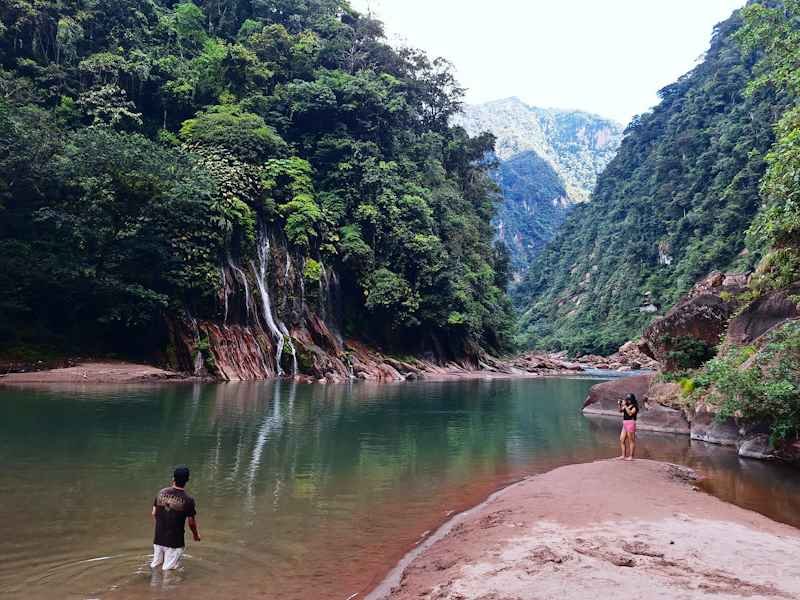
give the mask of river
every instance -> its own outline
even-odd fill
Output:
[[[595,379],[563,378],[555,379],[425,382],[390,385],[309,385],[281,382],[41,388],[0,388],[0,598],[50,599],[259,598],[343,600],[369,590],[406,551],[454,512],[476,504],[498,488],[520,478],[566,464],[616,455],[618,426],[613,420],[587,420],[580,415],[581,402]],[[691,465],[708,477],[702,487],[723,498],[777,519],[800,527],[800,483],[794,471],[775,465],[739,459],[732,450],[690,441],[686,437],[641,433],[639,455]],[[172,466],[186,462],[193,470],[188,492],[196,497],[202,542],[189,544],[184,571],[165,577],[151,574],[147,565],[153,536],[150,509],[155,492],[169,483]]]

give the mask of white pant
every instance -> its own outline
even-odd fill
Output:
[[[184,547],[173,548],[157,545],[154,544],[154,552],[153,559],[150,565],[152,568],[156,568],[160,565],[162,565],[162,570],[167,571],[177,569],[179,565],[178,564],[184,552]]]

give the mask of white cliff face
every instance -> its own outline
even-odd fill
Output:
[[[589,200],[597,178],[617,152],[623,136],[623,126],[611,120],[585,112],[541,108],[529,106],[516,97],[477,105],[466,106],[463,113],[454,118],[454,123],[463,127],[473,136],[487,130],[497,137],[496,152],[499,159],[505,161],[524,152],[533,151],[551,165],[565,183],[571,203]]]
[[[622,126],[610,120],[579,111],[566,111],[530,107],[515,97],[479,105],[467,106],[462,113],[453,119],[453,124],[462,126],[472,136],[488,131],[496,137],[496,154],[500,162],[496,177],[504,199],[495,222],[499,239],[505,242],[510,251],[515,280],[519,278],[533,258],[555,234],[572,206],[589,200],[598,176],[616,154],[622,139]]]

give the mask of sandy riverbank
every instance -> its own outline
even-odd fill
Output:
[[[492,497],[489,501],[450,522],[416,553],[409,556],[369,598],[399,600],[536,600],[550,599],[593,600],[600,598],[632,599],[677,599],[800,598],[800,531],[695,490],[690,472],[683,468],[645,460],[629,462],[611,460],[563,467],[512,486]]]
[[[115,384],[202,381],[203,377],[194,377],[183,373],[166,370],[150,365],[118,361],[86,361],[69,367],[46,369],[0,374],[0,384],[31,384],[94,383]],[[439,381],[483,379],[531,378],[561,376],[571,376],[587,374],[583,367],[565,362],[553,361],[546,368],[526,370],[522,368],[494,369],[470,369],[456,364],[440,365],[426,363],[424,369],[418,369],[409,380]],[[305,375],[299,375],[296,380],[304,382],[336,383],[324,379],[318,380]],[[594,375],[609,376],[624,375],[609,371],[607,373],[595,372]],[[397,381],[388,378],[384,383]],[[205,381],[215,381],[212,377]],[[624,373],[625,376],[635,373]]]
[[[117,383],[121,384],[149,382],[176,381],[183,381],[191,379],[183,374],[161,369],[150,365],[111,361],[107,362],[88,362],[69,367],[25,372],[11,373],[0,376],[0,384],[34,384],[63,383]]]

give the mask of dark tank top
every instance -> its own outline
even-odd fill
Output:
[[[637,419],[638,413],[638,409],[634,409],[632,416],[628,414],[627,410],[623,406],[623,420],[632,420],[636,421]]]

